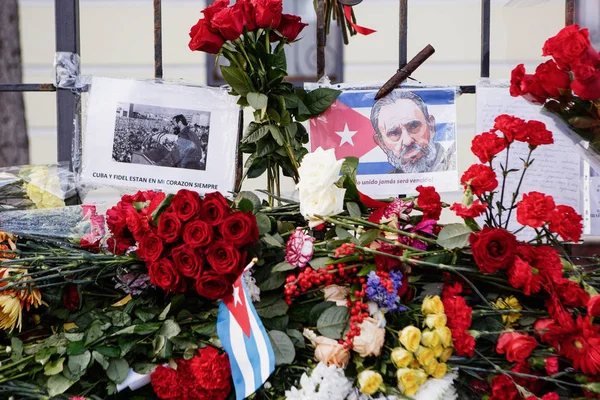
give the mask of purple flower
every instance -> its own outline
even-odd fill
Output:
[[[435,220],[430,219],[419,222],[416,226],[408,225],[403,228],[411,233],[426,234],[433,235],[433,230],[437,223]],[[404,236],[398,239],[402,243],[415,248],[423,250],[427,250],[427,244],[424,242],[417,239],[412,239],[406,236]]]
[[[134,295],[140,295],[149,285],[150,278],[148,274],[131,272],[123,275],[118,275],[115,279],[117,283],[115,286],[116,289],[122,290],[126,293]]]
[[[292,266],[300,268],[304,268],[311,259],[314,253],[314,249],[313,245],[315,238],[307,234],[302,229],[296,229],[287,242],[285,259]]]
[[[375,302],[381,309],[388,310],[386,312],[402,312],[407,310],[401,303],[400,295],[398,297],[398,291],[402,285],[402,273],[398,271],[391,271],[389,273],[371,271],[368,276],[367,283],[366,295],[369,300]]]

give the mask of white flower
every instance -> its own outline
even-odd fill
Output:
[[[342,165],[345,160],[337,160],[335,156],[335,149],[323,150],[320,146],[312,153],[306,154],[303,159],[301,165],[298,170],[300,181],[297,187],[301,190],[317,191],[330,187],[338,180]]]
[[[414,397],[415,400],[457,400],[457,394],[453,384],[454,379],[456,379],[457,375],[453,373],[448,373],[443,378],[439,379],[430,378],[420,387]]]
[[[333,185],[318,191],[312,191],[302,188],[299,193],[300,199],[300,212],[309,222],[309,227],[313,227],[317,226],[323,222],[314,215],[327,216],[337,215],[342,212],[344,199],[345,189],[339,188]]]
[[[324,300],[327,301],[336,302],[336,306],[346,306],[347,300],[350,293],[350,289],[348,287],[332,284],[323,288],[322,290],[324,294]]]
[[[248,292],[251,296],[252,302],[260,302],[260,295],[261,291],[259,287],[256,285],[256,281],[254,277],[252,275],[252,270],[250,269],[243,273],[243,275]]]
[[[384,308],[380,309],[377,303],[370,301],[368,302],[367,302],[369,314],[375,319],[378,321],[378,327],[381,328],[385,328],[386,324],[387,321],[386,321],[384,312],[387,312],[388,309]]]
[[[360,328],[360,335],[353,338],[353,348],[361,357],[365,357],[373,355],[379,356],[385,340],[385,329],[379,327],[379,321],[374,318],[370,317],[364,319],[363,322],[358,325]]]
[[[343,369],[332,366],[327,367],[324,363],[319,363],[312,372],[310,378],[305,372],[300,379],[300,388],[293,387],[285,393],[287,400],[344,400],[352,392],[352,382],[345,377]]]
[[[301,229],[297,228],[290,237],[286,245],[286,251],[285,258],[288,263],[294,267],[299,268],[304,268],[311,259],[314,253],[314,246],[315,238],[307,234]]]

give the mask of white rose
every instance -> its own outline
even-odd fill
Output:
[[[319,191],[313,191],[302,189],[301,188],[299,193],[300,201],[300,212],[309,222],[309,227],[314,227],[324,222],[314,215],[327,216],[337,215],[343,211],[343,205],[345,190],[332,185]]]
[[[339,178],[341,167],[344,161],[336,159],[334,149],[324,150],[320,147],[313,152],[305,155],[299,168],[299,173],[300,181],[297,187],[301,190],[317,191],[332,186]]]

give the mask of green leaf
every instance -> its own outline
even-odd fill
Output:
[[[246,132],[242,140],[243,143],[254,143],[265,136],[269,133],[269,125],[262,125],[252,122],[251,122],[246,130]]]
[[[213,337],[217,335],[216,323],[214,322],[208,322],[197,325],[191,327],[192,330],[196,333],[207,338],[209,338]]]
[[[347,202],[346,205],[348,212],[352,218],[360,218],[361,216],[361,212],[360,208],[358,204],[354,202]]]
[[[156,335],[152,343],[153,345],[153,353],[156,357],[161,358],[169,358],[172,354],[172,342],[162,335]]]
[[[467,226],[463,224],[458,224],[456,223],[447,225],[441,230],[438,236],[437,243],[446,249],[450,249],[461,248],[467,247],[469,243],[469,236],[473,233],[471,229]]]
[[[268,97],[265,95],[261,93],[251,92],[249,92],[246,97],[249,104],[256,110],[260,110],[266,108],[268,103]]]
[[[367,265],[361,268],[357,274],[357,276],[361,277],[362,276],[367,276],[372,271],[376,271],[376,266],[373,264],[369,264],[371,265]]]
[[[85,335],[86,334],[82,332],[80,333],[64,333],[65,338],[69,341],[72,342],[81,341],[84,339]]]
[[[97,351],[92,351],[92,357],[105,371],[109,367],[109,363],[108,358],[104,355]]]
[[[350,178],[355,182],[356,180],[356,174],[359,162],[359,159],[356,157],[349,156],[345,158],[341,168],[341,174]]]
[[[296,347],[302,349],[306,348],[305,341],[303,336],[301,332],[295,329],[288,329],[287,328],[286,333],[290,338]]]
[[[321,257],[319,258],[314,258],[309,261],[310,266],[314,269],[316,270],[324,268],[329,264],[326,264],[332,261],[332,259],[328,257]]]
[[[133,369],[136,373],[144,375],[151,374],[158,366],[157,364],[149,363],[138,363],[133,365]]]
[[[108,369],[106,371],[108,378],[112,381],[118,384],[122,382],[127,376],[129,372],[129,364],[123,359],[111,359],[109,363]]]
[[[340,226],[336,226],[335,228],[335,232],[338,238],[341,239],[346,239],[352,237],[352,235],[345,229]]]
[[[176,336],[181,332],[181,328],[180,327],[174,320],[170,319],[169,319],[164,322],[164,323],[160,330],[159,330],[158,334],[164,336],[168,339],[170,339],[175,336]]]
[[[117,347],[111,346],[99,346],[94,349],[94,350],[107,357],[116,358],[120,357],[121,355],[121,349]]]
[[[44,368],[44,375],[48,376],[52,376],[61,373],[63,370],[63,365],[65,360],[64,356],[59,358],[55,360],[52,360],[45,365]]]
[[[269,62],[272,67],[279,70],[286,71],[287,69],[287,64],[285,50],[284,52],[282,48],[281,51],[279,51],[269,56]]]
[[[256,150],[254,154],[257,157],[263,157],[276,151],[280,147],[277,143],[269,138],[263,138],[256,143]]]
[[[242,96],[246,96],[250,92],[250,88],[247,83],[248,81],[246,75],[237,68],[233,66],[224,66],[220,66],[222,75],[225,80],[238,94]]]
[[[276,272],[271,274],[270,274],[268,278],[264,281],[259,284],[258,285],[261,291],[267,291],[277,289],[284,285],[287,274],[280,272]]]
[[[326,301],[319,303],[316,305],[311,309],[310,310],[308,314],[308,321],[311,326],[314,325],[325,310],[336,305],[336,303],[331,301]]]
[[[111,311],[106,314],[107,316],[111,318],[111,321],[114,327],[120,327],[128,325],[131,323],[131,318],[127,313],[120,311]]]
[[[252,192],[248,191],[241,191],[236,198],[235,202],[236,204],[243,200],[245,200],[250,201],[252,205],[252,209],[253,213],[255,213],[259,211],[261,207],[262,206],[261,201],[257,195]]]
[[[91,360],[91,353],[88,351],[86,351],[80,355],[70,356],[68,362],[68,367],[71,373],[76,376],[80,376],[84,374]]]
[[[137,309],[134,311],[134,315],[139,318],[142,322],[147,322],[152,320],[157,314],[156,310],[148,309]]]
[[[276,330],[272,330],[268,332],[270,338],[274,353],[275,357],[275,364],[278,365],[287,364],[291,364],[294,360],[296,352],[295,351],[294,345],[290,338],[284,333],[280,331]]]
[[[168,315],[170,311],[172,306],[172,302],[168,304],[159,315],[158,318],[159,321],[164,321]]]
[[[34,358],[36,362],[45,365],[48,361],[52,355],[56,354],[57,352],[56,348],[43,348],[37,353],[36,353]]]
[[[60,374],[58,374],[50,377],[47,382],[46,385],[48,389],[48,394],[50,398],[58,395],[63,393],[71,387],[75,382],[75,381],[70,380]]]
[[[133,326],[133,333],[140,335],[146,335],[154,332],[158,330],[162,325],[162,323],[142,323],[144,324],[140,324]]]
[[[349,316],[349,309],[346,307],[335,306],[327,309],[321,315],[317,321],[317,328],[322,335],[334,339],[341,339],[342,333],[348,324]]]
[[[282,261],[276,265],[275,266],[272,271],[275,272],[282,272],[290,270],[293,270],[295,267],[290,264],[286,261]]]
[[[369,244],[378,238],[380,233],[380,230],[376,229],[370,229],[364,233],[358,238],[360,246],[365,246]]]
[[[152,220],[156,225],[158,222],[159,216],[169,207],[173,199],[174,195],[172,194],[168,194],[165,198],[151,215]]]
[[[304,100],[304,102],[309,110],[311,116],[316,116],[326,111],[337,98],[341,93],[341,91],[328,88],[319,88],[308,93]]]
[[[267,233],[266,232],[263,238],[263,241],[267,244],[273,247],[279,247],[279,248],[283,247],[283,244],[279,242],[279,241],[269,234]]]
[[[110,327],[110,324],[106,324],[98,320],[94,320],[90,326],[87,332],[85,342],[86,346],[94,342],[104,336],[104,331]]]
[[[239,210],[243,212],[253,212],[254,208],[254,207],[251,201],[247,199],[242,199],[236,203],[236,208]]]
[[[255,307],[258,315],[263,318],[272,318],[284,315],[286,314],[289,308],[287,304],[283,299],[279,298],[274,303],[263,306],[261,302],[256,303]]]
[[[283,146],[284,144],[284,140],[282,135],[278,127],[273,125],[269,125],[269,129],[272,137],[276,141],[279,146]]]
[[[79,342],[72,342],[67,345],[67,347],[66,351],[68,355],[77,355],[81,354],[86,351],[85,344],[81,341],[77,341]]]
[[[261,158],[257,159],[256,158],[246,172],[246,176],[249,178],[256,178],[260,176],[266,171],[267,167],[267,160],[266,156]]]
[[[264,235],[271,231],[271,221],[269,217],[264,214],[260,213],[256,213],[256,217],[260,235]]]
[[[23,343],[20,339],[16,337],[12,337],[10,343],[11,341],[11,358],[14,362],[18,361],[22,359],[23,351]]]
[[[272,108],[268,108],[267,113],[267,114],[270,118],[272,120],[278,123],[282,122],[281,121],[281,117],[277,110],[276,110]]]

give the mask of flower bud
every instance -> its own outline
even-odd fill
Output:
[[[452,335],[451,330],[447,327],[443,327],[441,328],[437,328],[435,331],[440,338],[442,346],[447,347],[451,347],[452,345]]]
[[[379,373],[374,371],[366,370],[359,373],[358,378],[359,389],[362,394],[371,395],[377,392],[380,386],[383,382],[383,378]]]
[[[425,321],[425,325],[431,329],[441,328],[446,326],[447,322],[447,316],[443,313],[438,313],[436,314],[431,314],[427,315]]]
[[[426,347],[431,348],[437,347],[441,344],[441,340],[437,333],[433,331],[426,331],[422,333],[421,340],[421,344]]]
[[[419,347],[421,339],[421,331],[417,328],[411,325],[406,327],[400,332],[399,337],[400,342],[407,350],[411,352],[415,352]]]
[[[431,314],[444,313],[444,307],[440,297],[436,295],[437,296],[426,296],[423,302],[422,307],[422,313],[426,315]]]
[[[429,365],[435,358],[435,355],[432,349],[421,346],[419,346],[419,347],[415,353],[417,359],[420,365],[423,366]]]
[[[444,363],[447,362],[452,355],[453,353],[453,348],[449,347],[450,348],[445,348],[442,353],[438,358],[439,358],[439,361]]]
[[[392,350],[390,357],[392,361],[396,368],[405,368],[412,362],[414,358],[412,353],[401,347],[397,347]]]

